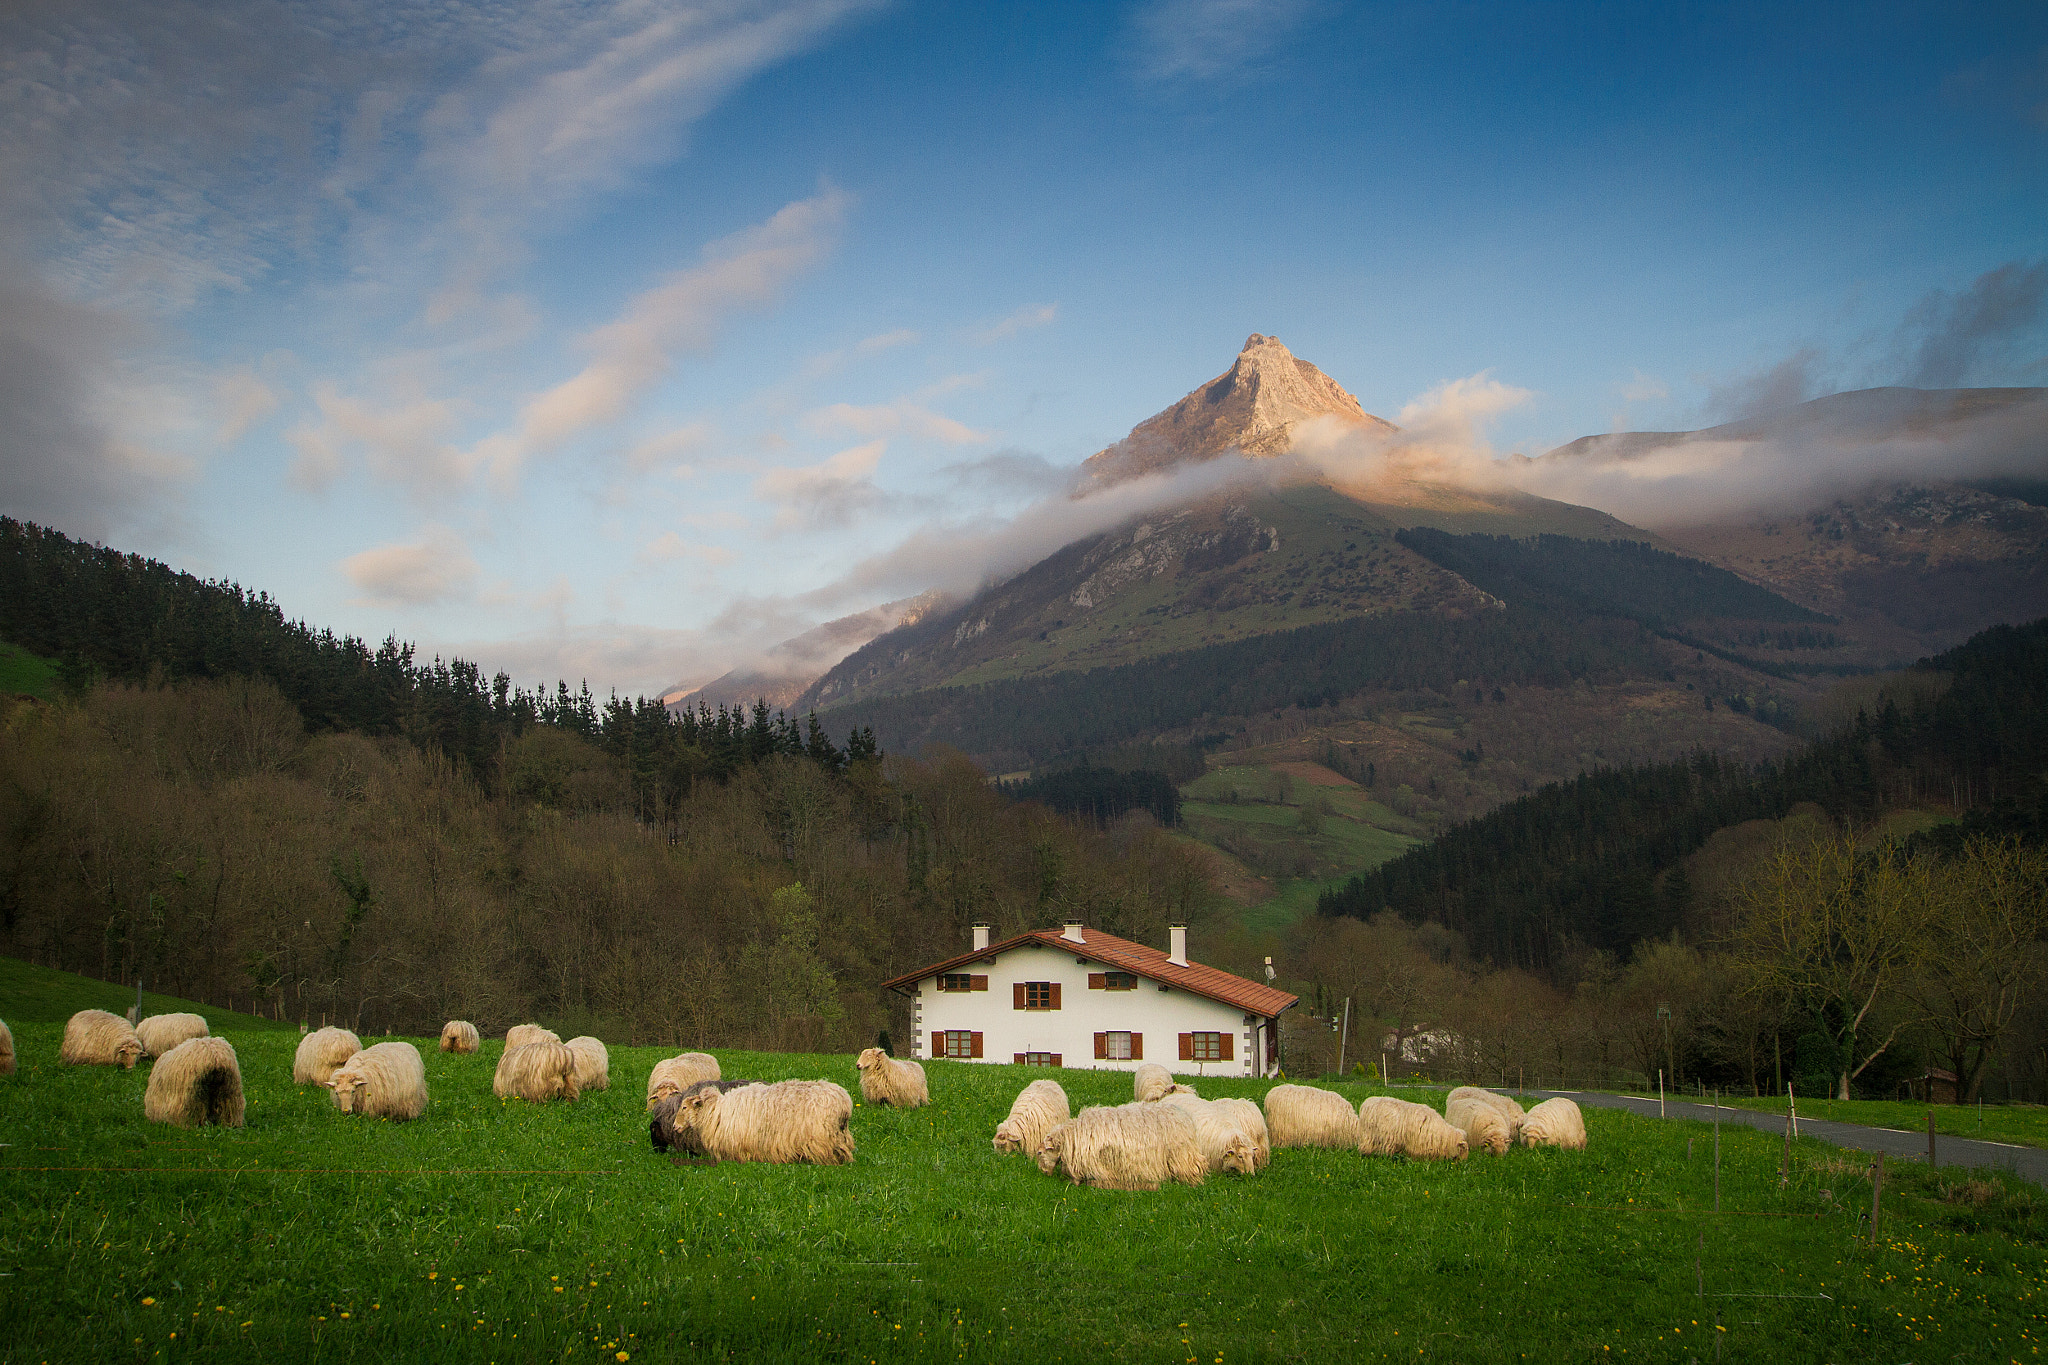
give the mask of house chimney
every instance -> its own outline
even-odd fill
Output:
[[[1067,940],[1078,943],[1084,942],[1082,921],[1076,920],[1069,920],[1064,923],[1062,937]]]
[[[977,951],[985,950],[989,947],[991,934],[991,926],[985,922],[977,922],[972,927],[972,941],[973,949]]]
[[[1185,967],[1189,965],[1186,944],[1186,926],[1182,924],[1169,925],[1169,960],[1172,964]]]

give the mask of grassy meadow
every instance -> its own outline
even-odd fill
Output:
[[[2048,1271],[2042,1192],[2011,1178],[1892,1165],[1879,1246],[1866,1243],[1870,1189],[1862,1157],[1803,1139],[1782,1187],[1780,1138],[1732,1126],[1722,1130],[1721,1213],[1715,1210],[1711,1129],[1588,1109],[1588,1152],[1522,1151],[1450,1166],[1289,1149],[1262,1176],[1132,1194],[1076,1188],[990,1150],[989,1135],[1032,1072],[1008,1066],[932,1064],[929,1109],[855,1109],[856,1164],[842,1168],[680,1164],[649,1149],[641,1097],[658,1049],[612,1049],[613,1088],[568,1106],[497,1101],[488,1086],[501,1043],[464,1058],[423,1048],[433,1100],[423,1119],[403,1125],[338,1115],[322,1090],[289,1083],[296,1033],[222,1028],[238,1049],[250,1103],[246,1129],[183,1131],[143,1122],[145,1071],[57,1067],[58,1023],[18,1025],[19,1075],[0,1081],[0,1269],[0,1360],[205,1361],[1105,1360],[1200,1362],[1446,1358],[1456,1360],[2034,1360]],[[720,1053],[727,1076],[829,1077],[857,1093],[852,1057]],[[1076,1105],[1128,1100],[1127,1076],[1071,1070],[1058,1076]],[[1207,1081],[1205,1093],[1262,1096],[1266,1082]]]
[[[2022,1104],[1962,1105],[1874,1100],[1839,1101],[1801,1096],[1797,1099],[1799,1118],[1837,1121],[1925,1133],[1929,1111],[1934,1114],[1938,1142],[1941,1135],[2036,1147],[2048,1147],[2048,1106]],[[1720,1100],[1729,1106],[1782,1115],[1788,1108],[1783,1096],[1761,1098],[1732,1096]]]

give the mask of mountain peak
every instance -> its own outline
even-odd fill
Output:
[[[1297,424],[1322,415],[1391,432],[1392,425],[1364,411],[1358,400],[1313,364],[1292,354],[1277,337],[1255,333],[1249,336],[1231,368],[1135,428],[1125,439],[1090,458],[1084,466],[1092,482],[1111,483],[1184,463],[1205,460],[1233,450],[1252,458],[1279,456],[1289,450]]]

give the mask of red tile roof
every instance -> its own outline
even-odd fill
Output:
[[[1030,942],[1054,948],[1224,1003],[1262,1017],[1273,1018],[1299,1001],[1292,994],[1233,975],[1220,969],[1192,962],[1185,966],[1175,965],[1164,951],[1083,927],[1079,944],[1065,937],[1060,929],[1035,930],[921,968],[883,983],[884,987],[906,993],[918,981],[937,974],[955,971],[975,961],[989,959]]]

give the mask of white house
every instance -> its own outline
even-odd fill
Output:
[[[1129,1070],[1149,1059],[1185,1075],[1262,1076],[1278,1071],[1278,1017],[1298,1001],[1292,994],[1187,960],[1185,926],[1172,926],[1166,952],[1068,922],[1063,928],[1031,931],[991,945],[988,925],[975,925],[972,950],[883,983],[912,1000],[912,1057]]]

